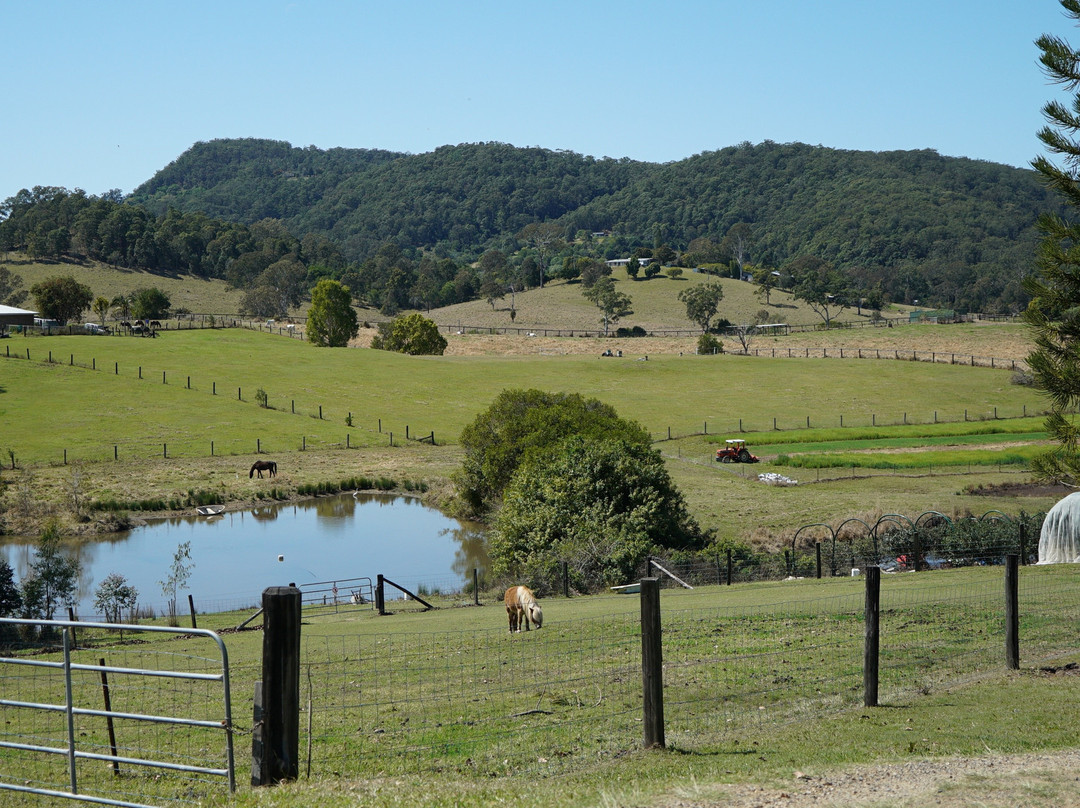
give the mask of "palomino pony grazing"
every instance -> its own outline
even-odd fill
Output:
[[[506,590],[504,598],[509,624],[509,631],[512,633],[521,631],[521,625],[524,625],[526,631],[530,631],[530,622],[538,629],[542,627],[543,614],[532,591],[524,586],[513,586]]]
[[[277,470],[277,464],[273,461],[264,461],[260,460],[253,464],[249,473],[249,478],[253,477],[257,471],[260,479],[263,477],[263,471],[268,471],[270,477],[272,478],[276,476]]]

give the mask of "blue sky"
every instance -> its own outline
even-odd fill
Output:
[[[726,0],[493,2],[392,0],[344,2],[213,1],[72,2],[0,0],[4,73],[0,135],[0,200],[33,185],[58,185],[98,194],[115,187],[128,193],[199,140],[263,136],[299,146],[373,148],[418,153],[461,142],[495,141],[663,163],[747,141],[801,142],[857,150],[935,149],[941,153],[1026,167],[1039,150],[1040,108],[1061,92],[1040,73],[1034,39],[1052,32],[1080,45],[1080,32],[1070,26],[1056,0],[909,0],[905,3],[870,0]]]

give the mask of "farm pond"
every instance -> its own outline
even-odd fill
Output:
[[[121,573],[138,591],[138,604],[164,614],[168,600],[160,582],[168,578],[178,546],[190,541],[190,578],[177,593],[177,612],[182,616],[188,612],[187,595],[191,595],[198,612],[222,611],[259,605],[263,588],[294,583],[302,588],[309,584],[367,577],[374,580],[379,573],[413,592],[459,592],[472,581],[473,569],[487,570],[486,536],[479,525],[457,521],[411,497],[383,494],[344,494],[297,503],[271,504],[209,517],[195,514],[152,521],[143,526],[93,542],[67,546],[66,551],[79,560],[81,566],[76,614],[85,621],[100,612],[94,606],[95,591],[109,573]],[[0,545],[0,550],[22,582],[33,559],[34,541],[18,540]],[[55,617],[66,619],[63,609]]]

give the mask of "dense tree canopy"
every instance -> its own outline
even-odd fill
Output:
[[[130,296],[130,314],[137,319],[158,319],[167,316],[171,308],[171,301],[167,294],[155,287],[137,289]]]
[[[662,165],[491,143],[447,146],[419,156],[366,150],[297,148],[267,140],[219,140],[196,144],[125,200],[118,192],[96,197],[51,186],[24,190],[0,204],[0,249],[22,249],[35,256],[82,255],[121,266],[225,278],[239,289],[261,291],[250,300],[252,310],[272,306],[271,289],[286,290],[279,311],[289,308],[287,289],[262,274],[284,258],[305,268],[304,291],[326,276],[344,282],[358,301],[391,315],[408,308],[424,310],[480,297],[493,301],[543,283],[546,277],[585,277],[585,262],[637,255],[648,279],[669,262],[728,275],[752,266],[777,268],[804,254],[828,262],[849,280],[854,300],[877,291],[885,300],[975,311],[1019,311],[1029,299],[1019,283],[1038,239],[1034,224],[1039,213],[1061,207],[1028,170],[920,151],[871,153],[767,142],[731,147]],[[506,259],[501,265],[481,264],[476,260],[493,249]]]
[[[334,280],[324,279],[319,282],[311,292],[312,302],[308,315],[307,328],[308,340],[314,344],[323,347],[345,347],[351,339],[355,337],[359,330],[357,314],[351,305],[349,290],[342,284]]]
[[[499,394],[489,407],[463,430],[460,440],[465,456],[457,480],[459,496],[467,511],[474,515],[482,515],[497,505],[518,466],[533,454],[541,454],[569,435],[617,440],[648,447],[651,442],[648,433],[637,423],[620,418],[612,407],[598,400],[571,393],[550,393],[538,390],[508,389]]]
[[[488,547],[494,575],[527,583],[541,590],[557,579],[560,563],[567,562],[575,588],[585,590],[630,581],[646,556],[661,549],[699,549],[706,539],[687,511],[683,497],[672,482],[659,452],[638,442],[572,435],[544,452],[533,453],[515,472],[505,492],[503,507],[497,512]]]
[[[43,318],[55,320],[62,324],[66,324],[70,320],[76,319],[91,306],[93,295],[89,287],[79,283],[72,277],[51,277],[32,286],[30,292],[34,299],[37,310]]]
[[[417,313],[401,316],[388,323],[380,323],[377,334],[372,341],[371,348],[400,352],[412,355],[442,355],[448,345],[447,340],[439,333],[437,324]]]

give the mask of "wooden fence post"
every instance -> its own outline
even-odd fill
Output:
[[[865,608],[864,675],[864,707],[878,707],[879,638],[880,577],[881,569],[876,566],[869,566],[865,572]]]
[[[822,577],[822,567],[821,544],[820,542],[815,542],[816,558],[816,577],[820,580]]]
[[[727,560],[726,569],[726,583],[729,587],[732,583],[732,571],[733,567],[732,560],[732,551],[729,547],[726,552],[726,562]]]
[[[189,593],[187,596],[189,606],[189,610],[191,619],[191,628],[197,628],[196,611],[193,600],[193,596]]]
[[[1019,670],[1019,625],[1018,602],[1018,556],[1012,553],[1006,557],[1005,584],[1005,624],[1006,632],[1005,637],[1006,667],[1010,670]]]
[[[473,574],[474,605],[479,606],[479,597],[478,574],[478,568],[474,567]]]
[[[377,581],[375,593],[375,603],[376,609],[379,615],[385,615],[384,590],[384,577],[381,573],[377,575]]]
[[[640,583],[640,601],[642,649],[643,701],[644,748],[665,748],[665,737],[663,696],[662,653],[659,578],[643,578]]]
[[[114,776],[119,776],[120,772],[118,760],[118,750],[113,717],[111,714],[112,710],[110,694],[107,675],[107,671],[103,670],[99,672],[102,688],[104,709],[107,714],[106,719],[111,754],[113,759],[111,765]],[[99,658],[99,666],[104,668],[106,664],[105,658]]]
[[[252,758],[252,786],[267,785],[298,778],[299,769],[299,706],[301,611],[301,591],[293,586],[265,588],[262,597],[264,627],[261,687],[256,688],[256,720],[253,725]]]

